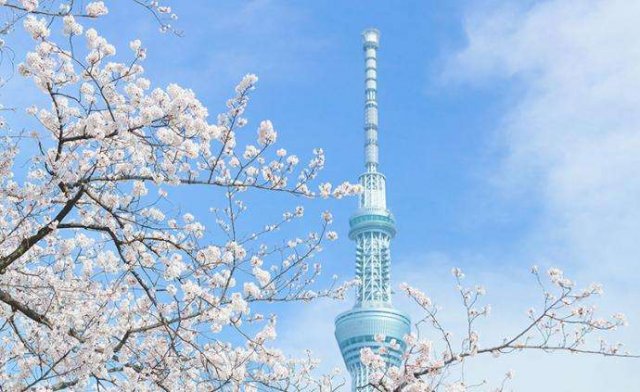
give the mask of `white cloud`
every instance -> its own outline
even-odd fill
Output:
[[[524,199],[537,199],[544,208],[532,228],[528,242],[540,247],[530,254],[531,259],[546,257],[565,265],[583,283],[593,280],[604,282],[607,292],[602,307],[606,312],[624,309],[630,314],[631,328],[622,335],[635,351],[640,350],[640,339],[637,334],[640,317],[634,298],[640,297],[638,285],[640,258],[640,113],[640,47],[635,39],[640,33],[640,2],[591,0],[571,1],[552,0],[517,5],[507,1],[492,2],[471,11],[465,24],[468,42],[463,49],[452,55],[445,74],[446,78],[490,88],[495,83],[510,83],[514,86],[511,104],[496,135],[506,153],[496,179],[508,193],[516,192]],[[524,356],[525,383],[518,384],[516,390],[631,390],[640,386],[640,376],[631,370],[635,361],[604,360],[599,358],[577,359]],[[525,291],[521,287],[511,294],[516,303]],[[557,379],[537,378],[532,374],[546,374]]]
[[[471,14],[467,25],[468,45],[453,57],[449,75],[467,80],[485,82],[502,77],[519,84],[523,91],[505,117],[499,136],[507,150],[507,157],[502,164],[502,180],[505,185],[542,198],[547,211],[540,229],[548,239],[560,239],[559,246],[572,248],[567,255],[598,267],[599,273],[620,273],[637,264],[640,247],[637,235],[640,230],[640,114],[640,47],[634,39],[640,32],[637,18],[640,14],[640,2],[583,0],[579,1],[543,1],[527,8],[501,7],[494,11],[478,10]]]

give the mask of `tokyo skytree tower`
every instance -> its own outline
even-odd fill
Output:
[[[369,370],[360,362],[360,349],[369,347],[376,351],[381,347],[386,347],[387,352],[384,356],[387,366],[400,366],[406,345],[402,338],[410,332],[410,321],[407,315],[393,307],[391,301],[390,272],[391,263],[390,244],[396,232],[394,218],[386,205],[385,176],[379,171],[378,148],[377,57],[380,35],[377,29],[367,29],[362,33],[365,58],[365,172],[361,175],[359,180],[364,189],[360,197],[358,210],[351,216],[349,237],[356,242],[356,276],[360,279],[361,283],[357,291],[356,303],[352,309],[339,315],[335,322],[335,335],[347,368],[352,377],[352,391],[372,391],[369,385]],[[375,340],[376,335],[383,335],[384,341]],[[396,348],[392,348],[392,341],[398,342]]]

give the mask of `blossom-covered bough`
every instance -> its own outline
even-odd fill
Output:
[[[609,344],[601,336],[588,336],[603,332],[612,331],[626,324],[625,315],[618,313],[607,319],[598,317],[592,299],[602,293],[602,287],[595,283],[581,290],[557,268],[549,268],[544,279],[535,265],[531,271],[542,294],[541,309],[530,308],[527,312],[528,322],[501,341],[495,342],[480,337],[476,323],[478,319],[489,316],[491,309],[489,305],[481,305],[481,299],[486,294],[483,286],[463,287],[464,274],[458,267],[452,270],[466,315],[465,333],[458,339],[454,339],[452,332],[443,325],[442,317],[438,314],[441,309],[423,292],[406,284],[401,285],[402,291],[412,299],[424,313],[424,317],[416,323],[416,332],[406,337],[407,349],[402,367],[384,368],[383,353],[365,349],[361,353],[362,362],[376,370],[371,377],[371,387],[379,391],[465,391],[480,387],[487,388],[487,381],[473,382],[465,380],[463,366],[467,362],[488,356],[498,357],[505,354],[524,351],[567,352],[578,354],[590,354],[614,357],[640,358],[624,350],[621,343]],[[513,378],[514,371],[509,370],[500,385],[491,390],[503,392],[508,380]],[[436,347],[443,348],[440,353]]]
[[[269,313],[269,302],[309,301],[319,297],[342,297],[353,281],[311,291],[321,267],[309,261],[320,251],[323,240],[337,238],[328,228],[332,219],[328,211],[320,218],[320,229],[286,241],[274,237],[281,227],[305,214],[301,206],[285,212],[279,221],[257,225],[241,197],[249,191],[287,194],[309,198],[358,194],[360,187],[345,183],[336,187],[316,182],[325,161],[319,148],[306,165],[283,149],[272,152],[278,134],[270,121],[262,121],[254,133],[247,130],[243,115],[257,78],[249,74],[237,85],[234,97],[227,102],[227,110],[211,123],[207,110],[191,91],[174,84],[162,90],[143,77],[144,48],[139,40],[132,40],[127,61],[119,61],[114,47],[94,29],[83,25],[109,12],[104,2],[90,2],[80,9],[79,2],[48,2],[0,0],[12,26],[20,22],[36,46],[22,57],[17,53],[19,75],[34,82],[49,103],[15,109],[25,111],[38,125],[14,132],[10,120],[2,131],[0,150],[0,385],[2,390],[239,390],[332,390],[338,385],[333,374],[317,378],[311,376],[317,362],[310,355],[299,359],[289,358],[274,346],[276,317]],[[207,228],[191,214],[177,210],[169,193],[187,187],[199,192],[210,188],[222,204],[212,210],[217,227]],[[166,6],[135,0],[158,16],[172,13]]]
[[[0,0],[0,4],[3,8],[3,22],[0,26],[0,35],[5,35],[12,31],[19,22],[27,15],[35,15],[50,18],[60,18],[71,16],[78,18],[97,18],[108,14],[108,9],[103,1],[92,1],[87,3],[85,7],[81,7],[81,3],[76,1],[38,0]],[[146,9],[158,23],[162,32],[172,31],[178,33],[171,24],[171,21],[177,19],[177,15],[173,13],[171,7],[161,4],[161,2],[153,0],[126,0],[122,3],[130,3]]]

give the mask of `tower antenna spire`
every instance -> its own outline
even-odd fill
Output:
[[[410,332],[410,319],[406,314],[394,308],[391,303],[390,273],[391,265],[390,244],[396,233],[394,217],[386,206],[386,178],[379,170],[377,83],[377,52],[381,35],[377,29],[367,29],[362,33],[365,58],[365,171],[359,179],[363,189],[358,208],[349,221],[350,227],[349,238],[356,242],[356,275],[360,281],[356,296],[356,302],[353,308],[337,317],[335,334],[346,365],[352,377],[352,391],[372,391],[369,381],[369,368],[360,362],[360,350],[367,347],[376,351],[383,347],[387,350],[384,356],[387,366],[401,366],[403,353],[407,347],[403,337]],[[377,335],[385,336],[383,340],[376,339]]]
[[[363,43],[363,47],[365,54],[365,122],[364,126],[365,132],[365,166],[368,172],[376,172],[379,161],[378,132],[378,114],[377,91],[377,52],[380,40],[380,33],[377,29],[369,28],[362,33]]]

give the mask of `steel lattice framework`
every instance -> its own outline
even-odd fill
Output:
[[[378,171],[379,160],[378,133],[377,76],[377,51],[379,43],[379,32],[373,28],[363,32],[363,40],[365,55],[365,173],[360,176],[360,183],[364,190],[359,200],[359,208],[350,220],[350,230],[349,237],[356,242],[356,275],[361,283],[358,289],[356,303],[353,309],[338,316],[336,320],[336,338],[346,365],[352,377],[352,391],[371,391],[369,384],[369,369],[360,362],[360,349],[370,347],[376,350],[383,346],[388,350],[385,356],[387,366],[401,366],[401,358],[406,346],[403,339],[410,330],[410,321],[407,315],[393,307],[391,303],[390,270],[391,264],[390,243],[396,232],[394,219],[386,204],[386,180],[384,175]],[[376,334],[384,336],[384,340],[380,342],[375,339]],[[392,347],[393,340],[399,344],[396,348]]]

